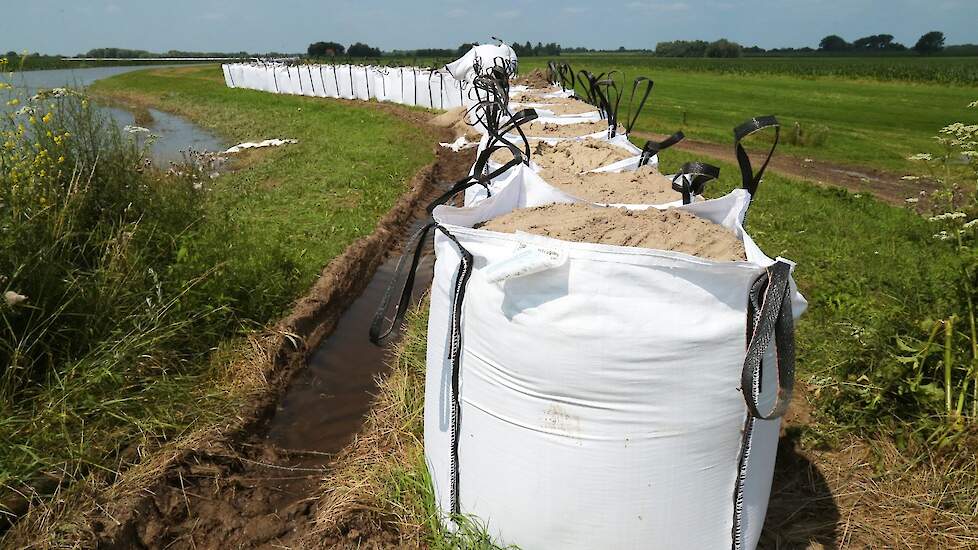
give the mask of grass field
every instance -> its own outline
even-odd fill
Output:
[[[857,72],[852,77],[826,76],[820,78],[738,69],[742,67],[782,66],[779,60],[764,59],[726,60],[682,60],[632,56],[595,56],[561,56],[558,61],[569,63],[576,70],[585,69],[595,74],[615,70],[623,72],[628,79],[643,75],[655,80],[654,90],[636,125],[636,130],[670,134],[681,128],[690,139],[733,145],[731,128],[749,117],[770,114],[778,116],[786,132],[797,122],[804,131],[825,132],[826,136],[822,145],[784,144],[779,153],[850,165],[884,169],[901,175],[915,169],[906,157],[915,153],[932,151],[935,146],[932,137],[936,130],[952,122],[967,119],[967,105],[978,97],[974,87],[933,83],[879,82]],[[805,58],[785,61],[784,66],[829,66],[858,62],[852,59]],[[520,62],[521,72],[546,67],[546,58],[528,58]],[[891,63],[919,64],[930,60],[914,58],[901,58]],[[622,100],[621,113],[628,112],[628,95]],[[964,59],[960,63],[974,67],[978,60]],[[949,61],[940,58],[931,60],[939,66]],[[626,83],[626,95],[631,91],[631,80]]]
[[[182,209],[174,203],[167,232],[148,215],[122,228],[107,241],[101,233],[78,233],[72,237],[93,247],[95,255],[120,249],[119,238],[140,241],[140,249],[112,264],[129,263],[124,280],[105,279],[104,263],[68,267],[72,280],[92,280],[90,307],[58,317],[59,304],[77,304],[81,297],[65,302],[49,296],[52,310],[44,309],[46,289],[65,278],[53,269],[72,257],[60,248],[35,249],[36,242],[14,242],[4,249],[5,285],[28,296],[23,322],[51,315],[52,322],[42,326],[47,341],[76,340],[70,354],[57,345],[63,356],[35,375],[0,396],[0,488],[34,484],[39,475],[64,482],[93,470],[112,469],[120,449],[143,449],[186,429],[211,413],[223,411],[233,388],[212,383],[243,336],[277,319],[311,285],[325,265],[357,238],[369,233],[402,193],[417,170],[432,159],[431,137],[410,124],[370,108],[225,88],[219,69],[211,66],[148,71],[98,83],[97,92],[132,102],[157,102],[156,106],[192,117],[232,143],[277,137],[299,139],[299,144],[255,153],[238,161],[234,171],[204,183],[205,190]],[[136,318],[131,334],[121,335],[97,313],[122,323],[159,302],[167,303],[166,334],[140,332],[147,323]],[[121,182],[118,194],[123,197],[143,179],[131,158],[105,168]],[[31,335],[5,330],[3,346],[20,346]],[[17,268],[28,258],[52,269],[50,276]],[[88,184],[92,192],[112,193],[100,175]],[[130,302],[109,302],[117,293],[138,291]],[[2,372],[0,389],[16,386],[7,380],[18,372]],[[132,289],[126,283],[137,276],[150,284]],[[102,197],[99,208],[108,216],[112,197]],[[2,163],[4,187],[11,175],[9,165]],[[134,358],[129,356],[137,340],[145,345]],[[5,328],[10,328],[9,311],[3,310]],[[165,186],[168,175],[157,178]],[[123,202],[119,212],[130,212]]]

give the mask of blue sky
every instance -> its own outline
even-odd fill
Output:
[[[910,47],[924,31],[942,30],[950,43],[978,42],[978,0],[638,0],[608,1],[578,0],[482,1],[464,0],[359,1],[337,0],[24,0],[0,19],[0,51],[20,50],[73,54],[97,47],[111,46],[161,51],[170,49],[232,51],[303,51],[311,41],[332,40],[347,44],[360,40],[387,50],[426,47],[453,47],[465,41],[488,41],[491,34],[509,41],[558,42],[566,46],[652,48],[658,40],[727,38],[767,48],[783,46],[814,46],[826,34],[838,34],[849,40],[870,34],[889,33]]]

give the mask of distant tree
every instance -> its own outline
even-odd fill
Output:
[[[924,55],[928,55],[940,52],[944,49],[945,37],[943,33],[939,31],[931,31],[921,36],[913,48],[917,53]]]
[[[701,40],[689,41],[680,40],[669,42],[661,42],[656,45],[655,52],[656,56],[669,57],[704,57],[709,43]]]
[[[347,54],[352,57],[380,57],[381,53],[380,49],[371,47],[369,45],[358,42],[349,47],[347,50]]]
[[[617,51],[622,52],[626,51],[625,47],[623,46],[619,46],[617,50]]]
[[[456,55],[460,57],[464,55],[471,49],[476,45],[479,45],[476,43],[464,43],[458,47],[456,51]],[[514,52],[515,50],[515,46],[518,46],[518,44],[514,44]]]
[[[323,42],[321,41],[310,44],[307,50],[307,54],[311,57],[321,57],[337,55],[341,55],[345,52],[345,48],[343,45],[336,42]]]
[[[860,38],[854,41],[851,46],[853,50],[863,52],[892,51],[902,51],[907,49],[901,43],[893,42],[893,35],[885,34],[878,35],[872,35]]]
[[[740,44],[724,39],[720,39],[709,44],[705,50],[704,55],[710,58],[733,58],[740,57],[742,48]]]
[[[852,46],[848,42],[838,35],[829,35],[822,39],[819,44],[819,49],[828,52],[841,52],[850,50]]]

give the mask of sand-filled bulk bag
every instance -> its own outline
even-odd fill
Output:
[[[613,173],[632,171],[642,166],[658,167],[658,153],[684,140],[683,132],[678,132],[660,141],[649,140],[643,148],[639,148],[630,142],[626,136],[620,135],[607,139],[603,136],[599,139],[562,141],[554,143],[535,141],[529,145],[529,166],[536,172],[547,172],[533,159],[541,157],[534,152],[550,149],[565,153],[567,157],[557,168],[572,168],[564,164],[571,164],[580,171],[606,172]],[[467,188],[465,192],[464,205],[472,205],[498,191],[511,180],[499,176],[484,186]],[[487,135],[480,141],[479,154],[486,150],[494,141],[492,136]],[[502,150],[495,153],[488,163],[490,170],[500,165],[496,158],[506,155],[506,151]],[[587,164],[591,157],[604,158],[607,162]],[[616,155],[601,152],[609,149],[622,152]],[[586,154],[588,149],[594,149],[594,155]]]
[[[763,523],[773,475],[781,416],[787,406],[793,381],[793,321],[807,306],[791,279],[792,262],[765,256],[742,227],[759,177],[746,163],[743,187],[719,198],[677,208],[728,229],[741,241],[746,261],[714,261],[678,252],[566,241],[535,235],[486,231],[478,226],[520,208],[578,201],[546,185],[525,165],[508,172],[522,178],[471,208],[436,207],[432,223],[419,232],[404,258],[418,260],[416,244],[429,232],[435,233],[435,262],[428,328],[424,431],[425,456],[439,509],[446,521],[468,515],[485,525],[495,541],[529,550],[612,548],[756,548]],[[383,318],[378,315],[371,337],[380,338]]]

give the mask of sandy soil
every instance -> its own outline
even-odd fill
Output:
[[[482,229],[506,233],[521,231],[574,242],[584,242],[646,248],[681,252],[717,261],[733,261],[746,259],[742,243],[728,229],[684,211],[651,209],[643,211],[634,211],[621,208],[602,208],[579,204],[553,204],[540,207],[520,209],[490,221]]]
[[[551,185],[573,196],[592,202],[610,204],[663,204],[682,199],[682,194],[672,189],[672,181],[658,172],[655,168],[647,166],[634,171],[615,173],[588,173],[572,174],[555,170],[543,171],[540,176]]]

